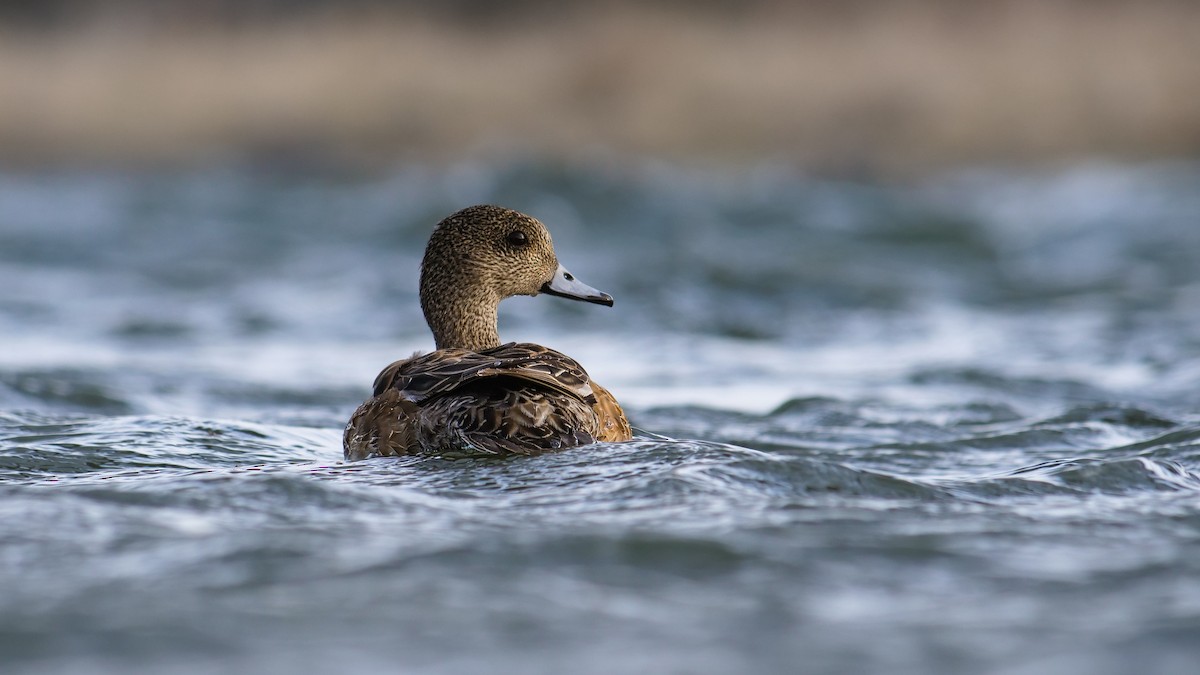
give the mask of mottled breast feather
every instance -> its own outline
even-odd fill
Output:
[[[629,424],[609,392],[591,382],[578,362],[561,353],[536,344],[510,343],[478,352],[460,349],[445,349],[395,362],[383,370],[375,381],[373,398],[360,406],[351,419],[344,438],[346,459],[423,453],[447,456],[480,455],[532,455],[602,440],[629,440]]]

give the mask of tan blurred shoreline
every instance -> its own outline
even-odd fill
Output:
[[[867,10],[840,13],[783,3],[737,17],[631,4],[603,5],[548,17],[465,24],[432,17],[370,11],[232,26],[139,23],[135,16],[45,32],[0,26],[0,167],[67,165],[193,166],[234,161],[301,161],[376,168],[407,159],[442,161],[515,155],[576,159],[607,152],[713,165],[737,165],[771,160],[819,171],[923,172],[964,164],[1054,164],[1096,157],[1135,160],[1200,156],[1200,2],[1011,2],[878,4]]]

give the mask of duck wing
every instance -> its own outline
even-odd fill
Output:
[[[508,343],[501,346],[477,352],[463,349],[444,349],[395,362],[381,372],[374,382],[374,395],[378,396],[388,389],[399,389],[402,398],[420,404],[476,381],[496,377],[512,378],[543,386],[587,402],[595,401],[588,375],[579,363],[560,352],[533,343]]]
[[[478,352],[449,348],[392,363],[375,380],[374,397],[359,407],[348,425],[344,439],[347,460],[370,456],[427,453],[450,457],[466,455],[531,455],[594,442],[602,432],[594,407],[597,400],[586,371],[572,358],[543,346],[527,343],[511,343]]]

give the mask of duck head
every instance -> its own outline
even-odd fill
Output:
[[[481,205],[466,208],[450,215],[437,225],[427,245],[421,267],[420,292],[422,309],[439,349],[455,347],[477,350],[498,346],[497,310],[500,300],[515,295],[535,296],[543,293],[612,307],[613,297],[581,282],[558,262],[549,232],[540,221],[522,213],[498,206]]]

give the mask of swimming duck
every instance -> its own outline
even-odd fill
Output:
[[[529,343],[501,343],[497,332],[497,311],[500,301],[510,296],[548,294],[612,307],[612,297],[581,282],[558,263],[549,232],[539,220],[508,208],[481,204],[461,210],[442,220],[434,229],[425,251],[420,274],[420,305],[435,339],[436,351],[391,363],[375,379],[372,397],[356,409],[343,433],[345,460],[415,454],[454,456],[534,455],[599,441],[626,441],[632,437],[628,421],[613,395],[592,380],[576,360],[546,347]]]

